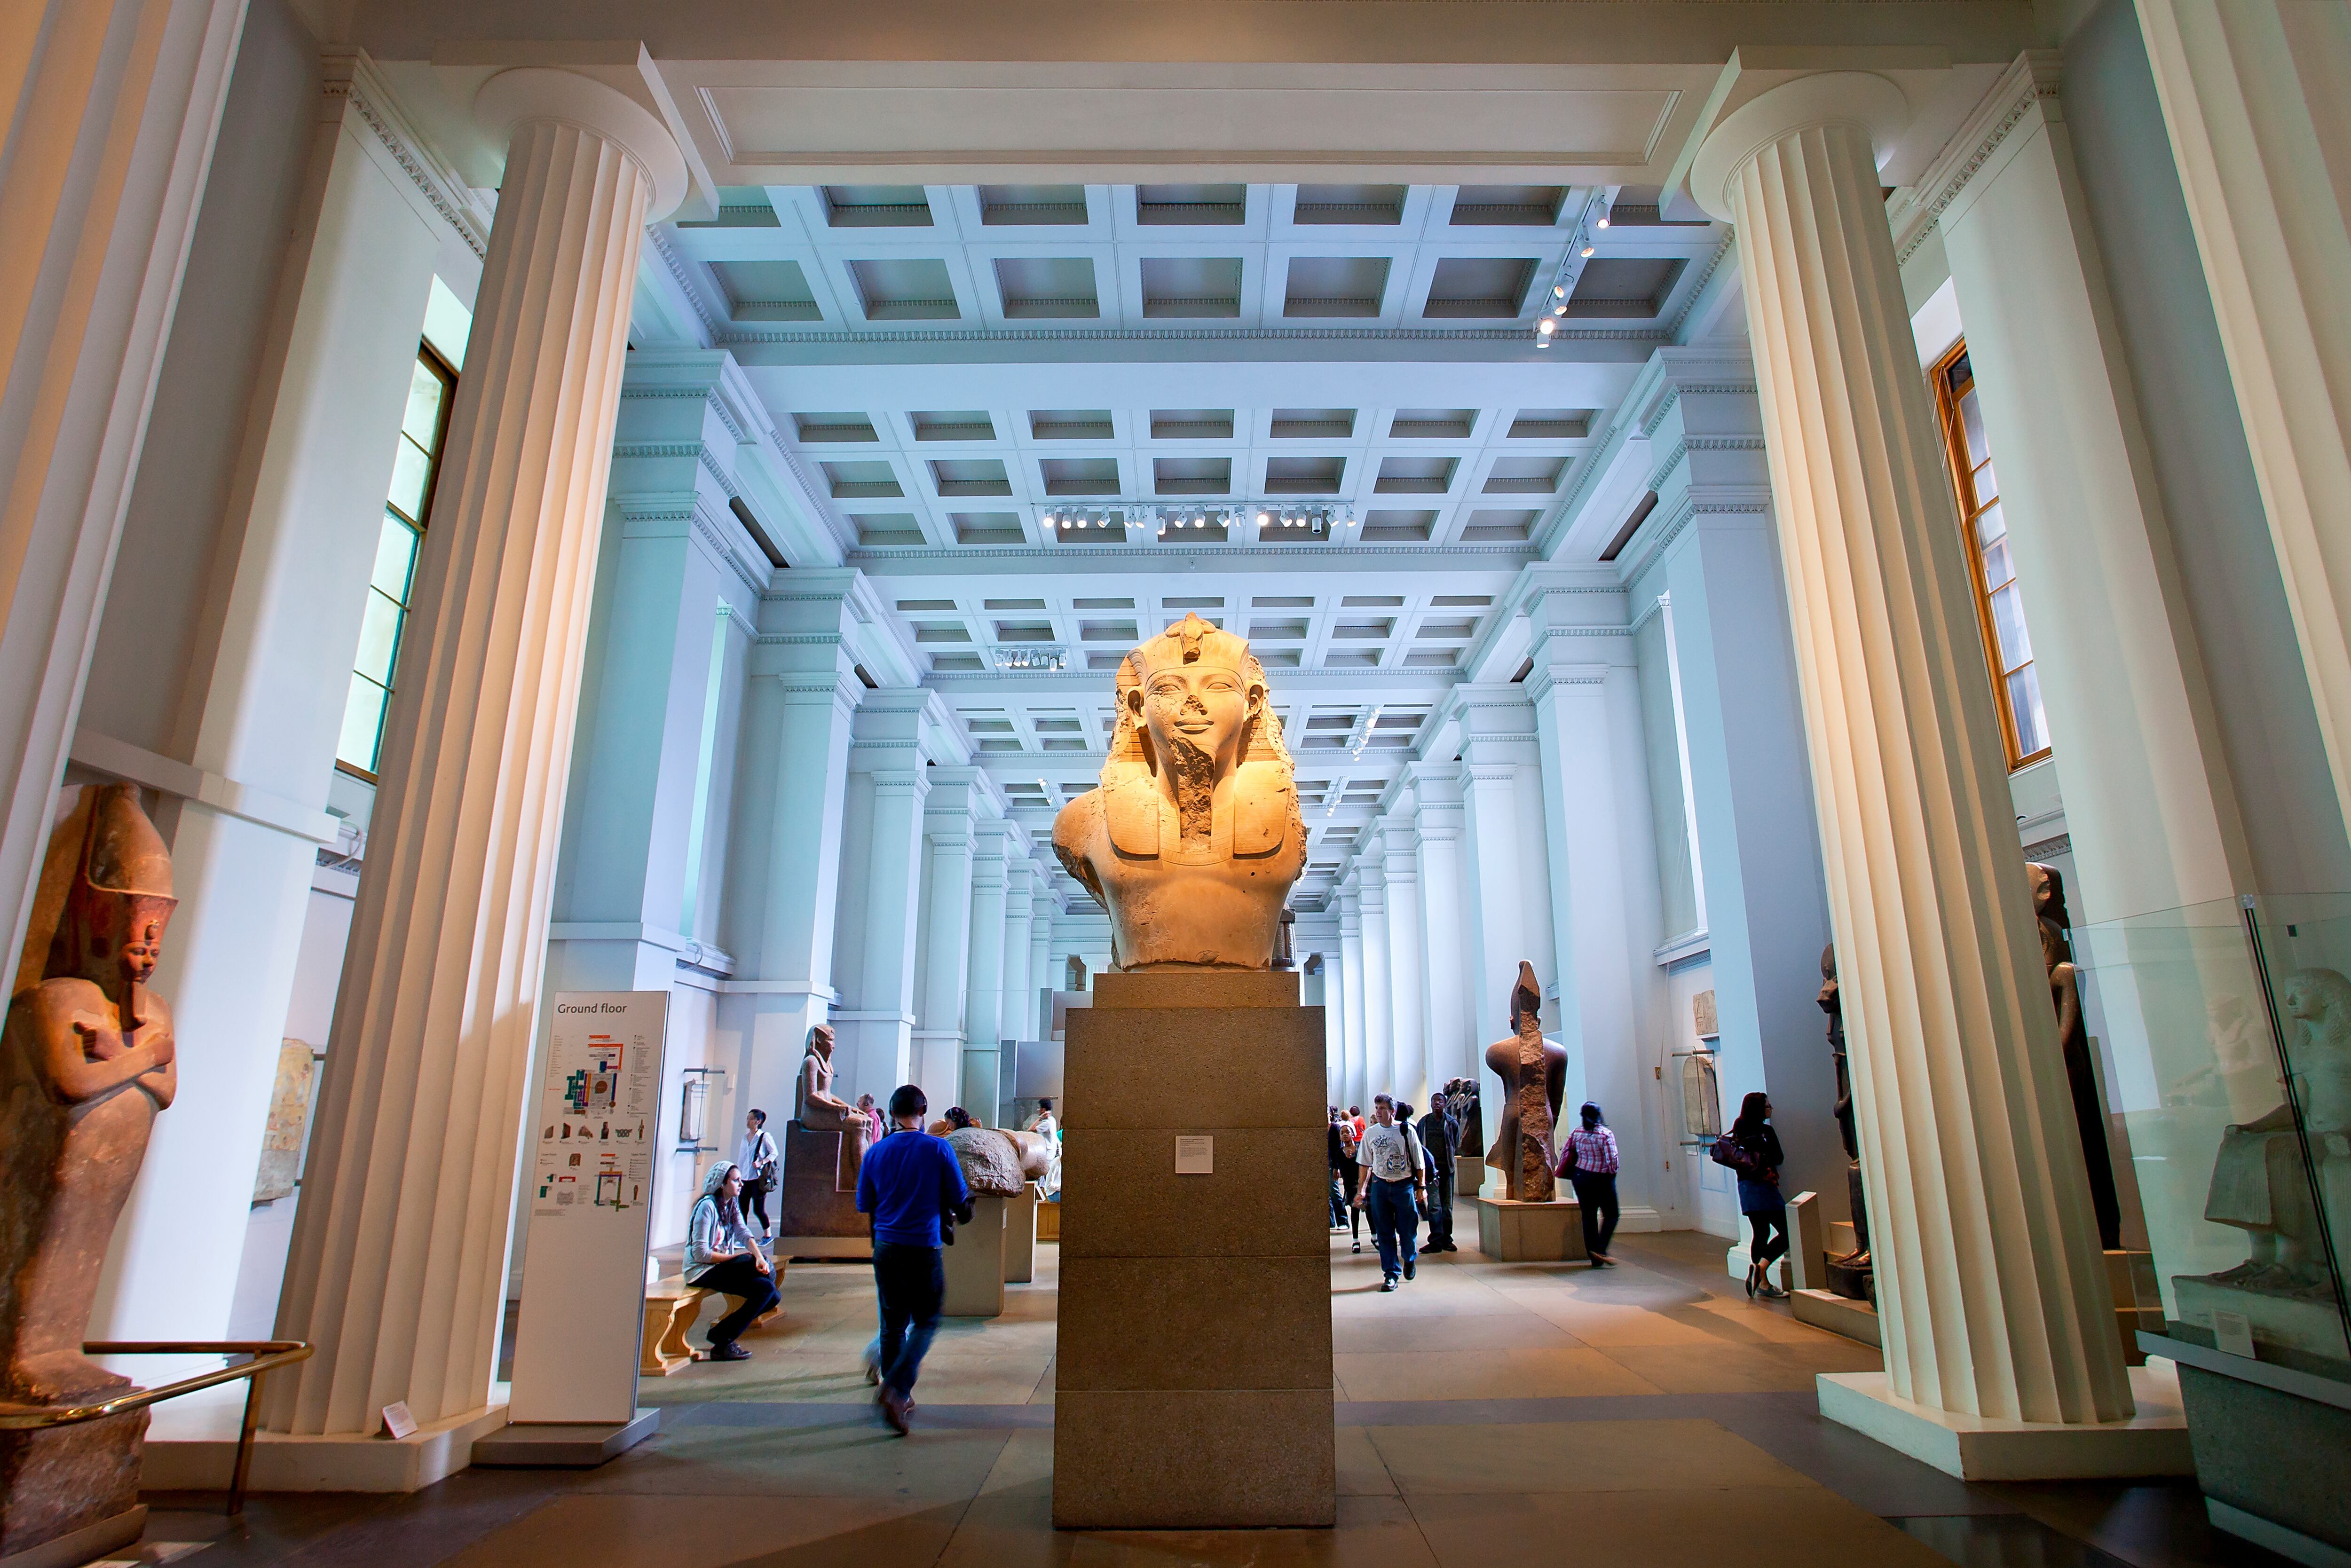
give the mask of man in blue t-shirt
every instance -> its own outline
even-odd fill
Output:
[[[857,1208],[872,1217],[874,1269],[881,1327],[879,1354],[881,1386],[876,1400],[891,1427],[904,1436],[914,1407],[911,1392],[939,1322],[945,1291],[941,1221],[943,1213],[967,1223],[972,1216],[970,1195],[953,1148],[946,1140],[921,1131],[928,1103],[919,1087],[907,1083],[893,1092],[888,1106],[894,1131],[867,1150],[859,1168]]]

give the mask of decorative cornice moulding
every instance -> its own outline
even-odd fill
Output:
[[[363,50],[329,49],[321,52],[323,95],[329,106],[348,103],[433,209],[478,258],[486,258],[491,220],[454,169],[430,149],[397,100],[390,86]]]
[[[1897,266],[1907,263],[1975,177],[2037,107],[2053,119],[2061,92],[2062,55],[2053,50],[2032,50],[2022,53],[1915,186],[1908,203],[1893,215]]]

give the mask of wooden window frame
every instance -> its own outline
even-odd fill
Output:
[[[1985,653],[1987,674],[1998,714],[2004,756],[2011,774],[2053,755],[2048,744],[2029,754],[2020,754],[2016,718],[2008,691],[2007,671],[2001,667],[2001,645],[1984,572],[1982,552],[1976,539],[1976,519],[1986,507],[1976,499],[1973,478],[1974,465],[1967,448],[1959,405],[1963,392],[1955,392],[1949,385],[1949,371],[1970,352],[1964,335],[1934,361],[1928,374],[1959,516],[1959,536]],[[1969,391],[1976,386],[1970,365]],[[2037,654],[2026,664],[2037,664]]]
[[[433,446],[427,455],[431,470],[413,525],[421,541],[427,532],[437,497],[438,484],[460,373],[427,341],[420,339],[416,360],[426,363],[443,382],[445,391],[438,413]],[[372,785],[380,784],[380,774],[337,758],[334,764],[336,770]],[[398,657],[405,641],[406,622],[412,612],[408,601],[401,603],[401,619],[389,673],[396,679]],[[387,718],[390,697],[396,686],[386,685]],[[384,510],[394,511],[388,496],[382,504]],[[381,737],[379,731],[377,758],[380,762]],[[412,591],[415,571],[412,567]]]

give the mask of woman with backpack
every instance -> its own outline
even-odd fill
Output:
[[[1781,1300],[1788,1293],[1772,1281],[1770,1268],[1790,1250],[1785,1202],[1778,1183],[1784,1153],[1771,1124],[1771,1107],[1764,1092],[1746,1093],[1739,1115],[1717,1150],[1717,1161],[1730,1165],[1736,1173],[1740,1207],[1754,1230],[1746,1284],[1748,1295]],[[1721,1144],[1728,1144],[1737,1156],[1736,1164],[1723,1159]]]

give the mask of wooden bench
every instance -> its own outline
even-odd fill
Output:
[[[684,1367],[710,1357],[706,1348],[690,1344],[686,1336],[699,1317],[705,1300],[716,1292],[705,1287],[686,1284],[680,1276],[667,1276],[646,1288],[640,1372],[642,1376],[666,1376]],[[782,1315],[780,1303],[754,1321],[753,1329],[762,1327]],[[740,1308],[744,1298],[727,1294],[731,1311]],[[779,1260],[775,1275],[779,1284],[786,1266]]]

